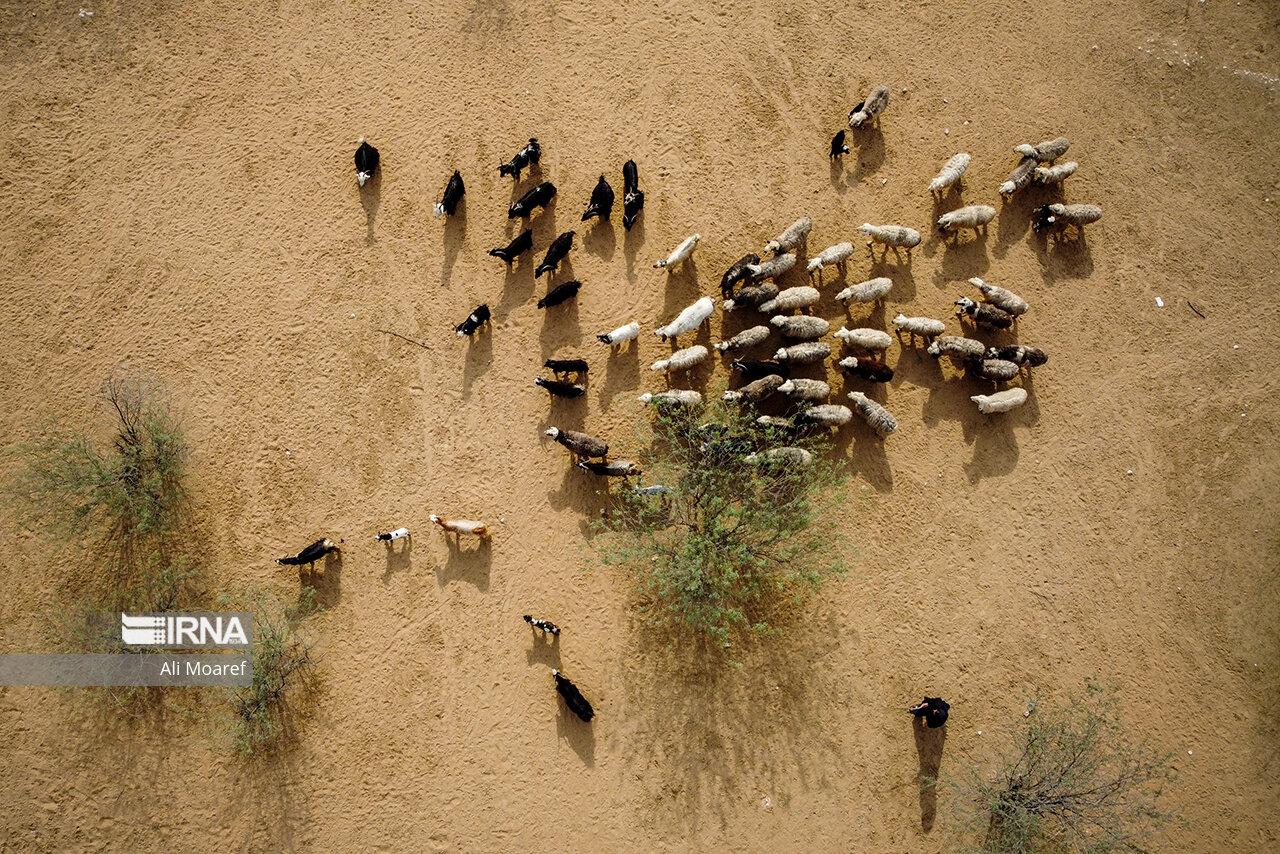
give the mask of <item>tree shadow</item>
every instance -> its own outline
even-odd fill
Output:
[[[410,570],[412,566],[412,535],[403,538],[403,543],[398,549],[395,541],[384,541],[386,564],[381,580],[385,586],[396,573]]]
[[[361,203],[366,215],[366,245],[372,245],[375,241],[375,221],[381,202],[380,196],[381,182],[381,169],[375,171],[374,175],[367,179],[364,187],[359,188]]]
[[[615,230],[612,223],[609,219],[596,218],[593,226],[582,235],[583,248],[589,253],[596,256],[607,262],[611,260],[615,252],[617,244]]]
[[[918,781],[922,831],[927,834],[933,829],[937,811],[937,783],[946,735],[946,726],[929,728],[913,717],[911,721],[918,757]]]
[[[489,537],[467,537],[477,543],[474,547],[469,548],[462,546],[462,535],[445,532],[444,536],[448,554],[446,561],[436,568],[437,583],[442,588],[452,581],[461,581],[472,584],[479,592],[485,592],[489,589],[492,560],[492,547]]]
[[[319,571],[315,571],[314,566],[299,566],[299,575],[300,585],[311,588],[313,592],[314,602],[327,610],[337,606],[341,598],[341,574],[343,563],[342,551],[337,550],[327,553],[323,560],[323,568]]]
[[[556,700],[559,712],[556,722],[557,740],[562,739],[568,742],[585,766],[592,769],[595,765],[595,736],[592,723],[583,721],[569,711],[562,698],[556,693]]]
[[[464,367],[462,400],[470,400],[472,383],[490,369],[493,363],[492,352],[492,341],[490,333],[490,324],[486,324],[471,336],[467,336],[467,348]]]

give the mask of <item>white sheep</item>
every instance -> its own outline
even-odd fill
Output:
[[[767,340],[771,333],[770,327],[759,325],[742,331],[727,340],[716,344],[715,347],[721,352],[742,350],[759,344]]]
[[[796,261],[796,255],[792,253],[785,253],[757,264],[748,264],[746,268],[751,281],[755,283],[768,279],[772,279],[785,273],[793,267]]]
[[[816,271],[820,273],[826,265],[835,265],[842,267],[855,250],[851,242],[842,242],[829,247],[810,260],[807,266],[807,272],[811,274]]]
[[[971,158],[968,153],[959,153],[950,158],[942,167],[937,177],[930,183],[928,188],[931,193],[944,190],[960,182],[962,176],[969,166]]]
[[[694,234],[681,243],[676,249],[671,252],[667,258],[659,261],[654,264],[654,268],[658,268],[669,267],[689,258],[697,245],[701,238],[700,234]]]
[[[883,406],[867,397],[864,393],[857,391],[848,394],[858,413],[881,438],[885,438],[897,430],[898,424],[893,415]]]
[[[783,290],[774,298],[759,305],[758,310],[762,312],[771,314],[782,311],[788,311],[807,307],[816,304],[820,299],[820,294],[817,289],[807,286],[798,286]]]
[[[942,334],[945,330],[945,322],[925,317],[908,317],[900,313],[894,318],[893,323],[899,334],[905,329],[912,337],[919,335],[925,338],[931,338]]]
[[[1024,144],[1014,147],[1013,151],[1025,157],[1032,158],[1038,162],[1047,162],[1051,164],[1058,158],[1064,155],[1070,146],[1067,137],[1059,137],[1054,139],[1041,142],[1034,146]]]
[[[869,223],[863,223],[857,230],[863,234],[869,237],[868,246],[877,241],[887,247],[896,250],[904,247],[910,255],[910,250],[921,242],[921,235],[919,231],[908,227],[897,225],[873,225]]]
[[[836,295],[835,299],[844,303],[850,302],[871,303],[887,295],[892,287],[892,280],[886,277],[879,277],[845,288]]]
[[[807,364],[819,362],[830,356],[831,348],[829,342],[809,341],[778,349],[774,357],[776,361],[794,364]]]
[[[795,423],[799,425],[814,425],[826,427],[839,427],[848,423],[852,418],[852,412],[848,407],[838,404],[819,404],[797,414],[794,419]]]
[[[699,405],[702,401],[702,396],[698,391],[674,389],[655,393],[645,393],[638,396],[637,400],[647,406],[655,402],[662,404],[688,406]]]
[[[778,392],[785,394],[793,400],[818,402],[825,401],[830,395],[830,385],[822,380],[798,378],[791,378],[778,387]]]
[[[1057,184],[1074,174],[1078,167],[1078,162],[1070,161],[1051,167],[1035,167],[1034,172],[1034,180],[1043,185]]]
[[[1024,157],[1013,170],[1007,180],[999,188],[1000,195],[1006,198],[1011,197],[1015,192],[1024,188],[1031,182],[1037,162],[1034,157]]]
[[[889,334],[881,330],[869,328],[863,328],[849,329],[843,327],[834,333],[834,337],[841,339],[846,345],[863,349],[869,351],[885,351],[892,345],[892,339]]]
[[[664,340],[674,338],[697,328],[710,317],[714,310],[714,301],[709,297],[703,297],[690,306],[686,308],[668,325],[655,330],[655,334]]]
[[[942,215],[937,221],[937,225],[940,232],[956,231],[963,228],[977,229],[985,227],[997,215],[994,207],[986,205],[970,205],[955,210]]]
[[[681,370],[685,370],[704,361],[709,355],[708,349],[700,344],[675,351],[671,355],[664,359],[656,361],[651,365],[651,370],[668,372]]]
[[[785,382],[784,378],[775,374],[770,374],[745,385],[738,389],[725,391],[722,400],[743,402],[754,405],[778,390],[781,385]]]
[[[812,463],[812,453],[802,448],[787,446],[768,450],[761,453],[752,453],[743,458],[746,463],[756,463],[762,460],[782,463],[786,465],[806,467]]]
[[[1083,225],[1098,221],[1102,216],[1102,208],[1091,204],[1076,204],[1068,205],[1057,203],[1037,207],[1033,212],[1033,230],[1037,233],[1050,226],[1060,230],[1068,226],[1075,226],[1081,233]]]
[[[883,84],[875,86],[866,99],[852,110],[849,117],[849,127],[854,128],[859,128],[868,121],[873,121],[878,125],[879,117],[888,106],[890,94],[889,88]]]
[[[765,252],[772,252],[776,255],[805,244],[813,226],[810,217],[801,217],[776,238],[765,244]]]
[[[830,324],[824,318],[806,315],[790,316],[778,315],[771,318],[770,323],[773,327],[779,330],[783,337],[800,340],[810,340],[819,338],[829,332]]]
[[[615,346],[637,337],[640,330],[640,324],[637,322],[632,322],[605,334],[597,334],[596,337],[600,342]]]
[[[1028,397],[1027,391],[1023,388],[1012,388],[989,395],[976,395],[969,397],[977,406],[980,412],[986,414],[1006,412],[1024,404]]]
[[[765,415],[757,418],[756,423],[762,427],[771,428],[782,430],[794,431],[796,427],[793,419],[776,416]]]
[[[732,298],[724,300],[723,305],[725,311],[732,311],[739,307],[746,305],[755,305],[773,298],[777,296],[780,290],[776,284],[769,282],[745,286]]]
[[[945,355],[955,360],[966,362],[972,362],[981,360],[986,357],[987,347],[983,342],[966,337],[945,335],[935,338],[926,351],[931,356],[937,358]]]
[[[1029,307],[1027,302],[1019,296],[1010,291],[1000,287],[989,284],[977,277],[972,277],[967,281],[981,292],[987,301],[1008,314],[1016,317],[1026,313]]]
[[[1018,376],[1020,372],[1020,366],[1011,361],[1000,359],[985,359],[980,362],[972,363],[978,375],[985,379],[997,382],[1005,382]]]

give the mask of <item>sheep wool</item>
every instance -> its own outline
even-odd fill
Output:
[[[708,357],[709,351],[705,346],[697,345],[678,350],[665,359],[654,361],[650,370],[667,372],[687,369],[702,362]]]
[[[899,332],[906,331],[913,335],[919,335],[923,337],[930,337],[941,335],[945,330],[945,322],[925,317],[908,317],[900,313],[894,318],[893,323]]]
[[[972,277],[967,281],[980,291],[988,302],[1005,312],[1013,316],[1019,316],[1027,312],[1029,307],[1026,301],[1012,292],[1000,287],[989,284],[977,277]]]
[[[1013,170],[1007,180],[999,188],[1000,195],[1007,198],[1011,196],[1017,191],[1022,189],[1029,184],[1034,175],[1034,170],[1037,162],[1034,157],[1024,157]]]
[[[769,327],[759,325],[742,331],[731,338],[714,345],[721,352],[742,350],[759,344],[767,340],[771,333]]]
[[[809,424],[826,427],[840,427],[850,422],[852,418],[852,412],[849,407],[838,404],[819,404],[797,414],[794,420],[799,424]]]
[[[892,345],[892,339],[890,335],[882,330],[867,328],[848,329],[843,327],[834,333],[835,337],[841,339],[846,345],[870,351],[885,351]]]
[[[839,301],[846,303],[851,302],[870,303],[880,299],[888,294],[892,287],[892,280],[886,277],[878,277],[846,288],[838,293],[835,298]]]
[[[868,121],[874,120],[878,125],[878,118],[888,106],[890,95],[890,91],[888,87],[882,84],[874,87],[865,100],[851,111],[848,124],[852,128],[859,128]]]
[[[910,249],[918,245],[921,241],[921,235],[919,231],[908,227],[897,225],[873,225],[869,223],[865,223],[858,227],[858,231],[870,238],[872,242],[877,242],[889,247]]]
[[[697,245],[701,238],[700,234],[694,234],[684,241],[664,259],[659,261],[654,264],[654,268],[658,268],[669,267],[689,258]]]
[[[1049,185],[1063,182],[1067,178],[1074,174],[1078,167],[1078,162],[1070,161],[1051,167],[1035,167],[1034,172],[1034,179],[1038,184]]]
[[[808,364],[822,361],[830,355],[831,349],[829,342],[810,341],[782,348],[776,352],[774,358],[780,362],[788,362],[794,364]]]
[[[851,242],[843,242],[829,247],[810,260],[807,266],[807,272],[811,273],[822,270],[826,265],[843,265],[852,254],[854,248]]]
[[[785,273],[793,267],[796,261],[796,255],[792,253],[778,255],[759,264],[750,264],[746,268],[753,283],[768,279],[772,279]]]
[[[1029,394],[1024,388],[1012,388],[990,395],[975,395],[970,397],[981,413],[988,414],[1007,412],[1025,403]]]
[[[604,343],[614,346],[637,337],[640,330],[640,326],[638,322],[632,322],[605,334],[597,334],[596,339]]]
[[[699,405],[702,401],[702,396],[699,392],[692,390],[680,390],[676,389],[652,393],[644,393],[636,399],[646,406],[652,403],[686,406]]]
[[[730,390],[723,393],[723,401],[736,401],[754,405],[778,390],[785,381],[782,377],[775,374],[771,374],[754,381],[736,390]]]
[[[963,297],[953,303],[958,306],[956,316],[967,314],[977,325],[997,329],[1007,329],[1012,325],[1013,319],[1012,315],[991,304],[985,303],[976,303],[967,297]]]
[[[812,228],[812,220],[808,217],[802,217],[791,225],[780,235],[765,245],[765,251],[777,254],[793,249],[806,243]]]
[[[786,311],[803,308],[816,304],[820,300],[820,295],[816,288],[805,286],[797,286],[780,291],[777,296],[766,302],[761,303],[758,308],[762,312],[771,314],[780,311]]]
[[[800,448],[787,446],[779,448],[770,449],[761,453],[753,453],[743,458],[746,463],[755,463],[763,461],[790,466],[808,467],[812,462],[812,454],[807,450]]]
[[[793,400],[819,402],[824,401],[830,396],[830,387],[825,381],[812,379],[791,378],[778,387],[779,392],[785,394]]]
[[[553,426],[545,431],[545,435],[552,438],[577,456],[602,458],[607,455],[609,446],[602,440],[580,432],[569,430],[563,430]]]
[[[1013,362],[1001,359],[985,359],[976,364],[977,372],[982,378],[997,382],[1005,382],[1018,376],[1021,368]]]
[[[959,361],[975,361],[983,359],[986,355],[987,351],[986,345],[982,342],[974,339],[958,336],[941,336],[934,339],[925,352],[936,358],[945,355]]]
[[[955,231],[964,228],[977,229],[987,225],[996,215],[996,208],[986,205],[971,205],[943,214],[937,221],[937,225],[940,232]]]
[[[770,323],[774,328],[778,329],[783,336],[787,338],[802,340],[810,340],[820,338],[830,330],[830,324],[824,318],[806,315],[790,316],[778,315],[771,318]]]
[[[879,437],[884,438],[896,431],[898,427],[898,423],[892,414],[884,407],[861,392],[855,391],[848,394],[858,413],[876,433]]]
[[[929,185],[929,192],[938,192],[946,189],[958,183],[970,164],[971,156],[967,153],[959,153],[950,158],[942,167],[938,175]]]
[[[741,289],[735,297],[724,301],[723,306],[726,311],[732,311],[739,307],[746,305],[757,305],[778,295],[780,291],[777,285],[770,282],[749,285]]]
[[[1047,206],[1053,217],[1053,221],[1060,225],[1074,225],[1078,227],[1097,221],[1102,217],[1102,211],[1100,207],[1090,204],[1076,204],[1068,205],[1058,203]]]
[[[1051,163],[1065,154],[1069,147],[1069,140],[1065,137],[1059,137],[1054,139],[1041,142],[1034,146],[1024,144],[1014,147],[1014,152],[1026,158],[1031,158],[1038,162],[1046,162]]]
[[[714,301],[709,297],[703,297],[682,311],[673,322],[654,331],[663,340],[674,338],[697,328],[710,317],[714,310]]]

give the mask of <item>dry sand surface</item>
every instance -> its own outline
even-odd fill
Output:
[[[321,535],[346,538],[341,560],[322,587],[320,692],[288,751],[244,764],[178,713],[116,722],[55,689],[0,689],[0,847],[9,850],[457,851],[952,851],[953,795],[921,799],[909,706],[928,690],[953,703],[939,773],[949,780],[1016,726],[1033,683],[1060,697],[1094,675],[1122,686],[1130,724],[1176,753],[1170,804],[1184,815],[1161,850],[1264,853],[1280,846],[1277,679],[1280,180],[1275,3],[813,3],[626,4],[524,3],[112,3],[4,4],[0,11],[5,171],[0,191],[0,424],[18,442],[52,412],[76,426],[97,417],[93,395],[110,376],[159,379],[184,415],[210,588],[297,591],[298,574],[271,562]],[[740,651],[741,671],[688,657],[635,619],[630,582],[593,562],[586,526],[599,504],[592,482],[540,434],[549,424],[585,428],[624,449],[642,413],[635,395],[663,386],[647,366],[668,349],[649,331],[716,286],[725,267],[803,214],[814,218],[810,250],[855,239],[847,282],[888,274],[895,286],[883,308],[843,310],[830,274],[815,312],[839,324],[911,313],[946,318],[970,275],[1013,288],[1032,302],[1017,336],[1050,352],[1025,407],[1001,418],[978,415],[967,397],[991,388],[896,342],[887,355],[898,376],[878,395],[902,424],[886,443],[855,423],[838,440],[850,477],[842,519],[850,574],[800,610],[782,636]],[[546,282],[484,254],[514,234],[504,212],[516,191],[495,169],[534,134],[545,148],[540,173],[561,189],[553,207],[533,219],[538,256],[558,231],[579,231],[564,274],[584,283],[576,302],[545,313],[533,307]],[[1015,164],[1012,146],[1062,134],[1080,167],[1060,195],[1105,209],[1084,240],[1055,245],[1031,234],[1030,209],[1056,195],[1036,188],[1001,205],[995,190]],[[64,600],[67,565],[4,510],[0,651],[32,651],[44,611]],[[971,152],[962,201],[999,207],[986,236],[949,247],[931,233],[939,208],[924,188],[949,155]],[[577,221],[600,172],[621,192],[621,164],[634,157],[648,201],[638,226]],[[889,111],[836,167],[826,149],[853,104],[881,80],[893,88]],[[585,401],[553,404],[531,382],[550,355],[588,357],[593,369]],[[926,232],[910,263],[872,262],[853,230],[866,221],[904,223]],[[431,512],[487,520],[492,548],[452,550],[426,520]],[[596,722],[582,727],[555,696],[547,665],[559,665],[596,705]],[[382,173],[359,191],[350,157],[362,134],[382,150]],[[612,357],[592,336],[635,318],[645,327],[637,346]],[[434,219],[430,211],[456,167],[468,186],[459,217]],[[692,264],[668,274],[650,266],[695,230],[703,235]],[[451,330],[480,301],[493,307],[493,329],[467,342]],[[371,534],[403,523],[414,530],[411,553],[390,559]],[[565,628],[554,650],[533,643],[521,614],[549,616]],[[703,344],[755,320],[717,310]],[[720,361],[693,379],[710,391],[728,381]]]

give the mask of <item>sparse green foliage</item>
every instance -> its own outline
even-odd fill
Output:
[[[970,832],[982,839],[975,849],[983,854],[1058,854],[1062,852],[1143,852],[1143,846],[1169,818],[1156,806],[1164,784],[1172,778],[1169,754],[1155,748],[1146,738],[1136,744],[1120,722],[1114,693],[1090,681],[1084,695],[1075,697],[1059,708],[1033,700],[1024,728],[1013,737],[1013,745],[988,777],[974,766],[962,787]]]
[[[604,538],[605,561],[625,564],[637,571],[652,623],[686,625],[726,645],[736,631],[768,632],[769,614],[782,595],[800,596],[815,589],[827,575],[841,571],[831,525],[818,525],[823,508],[835,502],[842,475],[829,457],[826,438],[817,434],[799,439],[780,429],[756,425],[752,413],[716,405],[706,408],[658,407],[648,438],[638,456],[649,482],[670,487],[666,495],[643,495],[624,484],[613,490],[605,527],[616,535]],[[808,465],[765,455],[768,450],[784,447],[800,448],[812,455]]]

